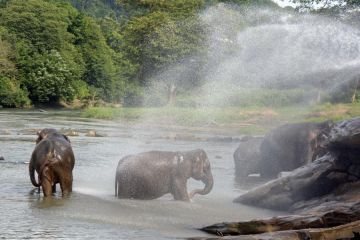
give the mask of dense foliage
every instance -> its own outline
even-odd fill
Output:
[[[200,18],[202,9],[220,2],[230,2],[236,4],[263,4],[272,5],[270,0],[170,0],[166,1],[148,0],[0,0],[0,107],[22,107],[37,104],[79,103],[87,105],[104,102],[120,103],[126,105],[140,105],[148,100],[144,91],[161,80],[166,83],[165,88],[176,89],[177,81],[187,81],[181,83],[183,92],[188,92],[201,85],[203,78],[201,69],[206,65],[206,36],[208,28]],[[166,99],[157,99],[156,94],[149,99],[157,105],[166,105]],[[358,1],[347,0],[348,5],[356,5]],[[314,1],[300,0],[305,5]],[[177,77],[171,74],[172,69],[178,73]],[[179,104],[185,104],[179,96]],[[229,93],[229,98],[236,99],[240,96],[232,97]],[[161,75],[165,68],[168,72]]]

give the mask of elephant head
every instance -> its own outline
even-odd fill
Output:
[[[312,159],[310,160],[314,161],[317,158],[323,156],[327,151],[327,147],[329,135],[331,130],[334,126],[335,124],[331,121],[329,120],[318,124],[318,130],[313,133],[313,136],[310,136],[310,145],[312,149],[313,153]]]
[[[195,194],[206,195],[212,190],[214,181],[213,180],[210,163],[205,151],[200,149],[201,150],[197,150],[187,153],[192,155],[191,156],[192,165],[191,170],[191,177],[195,179],[196,180],[201,180],[205,185],[203,189],[196,189],[191,192],[189,196],[190,196],[191,199]]]
[[[37,144],[42,140],[47,138],[52,135],[57,134],[62,135],[66,141],[70,142],[69,138],[65,135],[61,134],[58,133],[56,129],[46,128],[42,130],[37,132],[38,138],[37,137],[36,144]]]

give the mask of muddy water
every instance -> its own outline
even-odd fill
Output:
[[[242,220],[272,216],[278,213],[233,203],[232,200],[242,192],[234,182],[234,169],[232,155],[238,144],[207,141],[176,140],[168,136],[185,133],[197,136],[211,136],[210,133],[198,131],[187,132],[183,129],[174,129],[169,126],[155,128],[140,124],[129,124],[110,121],[89,120],[80,117],[75,113],[55,111],[46,112],[26,111],[9,111],[1,110],[0,115],[0,132],[3,130],[0,136],[0,153],[6,160],[0,162],[0,238],[6,239],[165,239],[184,238],[194,236],[207,236],[195,228],[221,221]],[[215,184],[211,194],[204,196],[195,196],[192,203],[173,201],[170,195],[151,201],[127,200],[119,200],[114,197],[114,177],[118,160],[125,155],[151,150],[169,150],[174,151],[195,149],[202,148],[207,152],[212,165]],[[80,136],[70,137],[76,159],[74,174],[74,191],[69,199],[62,199],[58,194],[53,200],[44,200],[41,194],[37,194],[29,180],[27,162],[35,145],[33,131],[45,127],[60,129],[75,129],[80,132]],[[107,136],[97,138],[84,136],[88,130],[95,130]],[[188,184],[188,188],[202,187],[201,183],[191,180]]]

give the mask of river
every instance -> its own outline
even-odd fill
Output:
[[[170,136],[181,133],[191,134],[195,136],[211,136],[210,132],[174,128],[170,125],[155,128],[141,124],[132,124],[114,121],[92,120],[81,118],[79,114],[68,111],[50,111],[46,112],[13,110],[0,110],[0,156],[4,156],[5,160],[0,162],[0,239],[175,239],[208,235],[195,229],[216,222],[242,220],[269,217],[279,214],[278,212],[255,208],[231,202],[234,198],[244,191],[234,181],[234,167],[232,155],[239,143],[233,142],[186,140],[178,140]],[[151,150],[167,150],[174,151],[201,148],[206,151],[211,162],[214,179],[214,189],[206,196],[196,195],[191,203],[172,200],[170,195],[152,201],[136,200],[121,200],[114,197],[114,180],[117,163],[125,155]],[[29,178],[27,163],[35,146],[34,129],[46,128],[74,129],[80,132],[80,136],[70,137],[76,160],[74,171],[73,193],[69,199],[61,199],[59,191],[53,200],[46,200],[34,190]],[[84,132],[95,130],[106,137],[86,137]],[[188,183],[189,190],[203,185],[191,179]]]

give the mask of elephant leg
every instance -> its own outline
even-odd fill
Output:
[[[175,181],[175,183],[173,187],[173,191],[172,194],[175,200],[188,201],[190,201],[190,198],[187,189],[186,181]]]
[[[52,194],[52,183],[53,175],[51,170],[47,165],[43,170],[41,176],[41,184],[43,192],[45,197],[51,196]]]
[[[64,196],[65,196],[72,192],[72,173],[66,173],[65,175],[64,173],[62,177],[60,177],[60,185],[63,197]]]
[[[45,177],[42,181],[42,189],[45,197],[51,196],[52,194],[52,185],[49,179]]]

